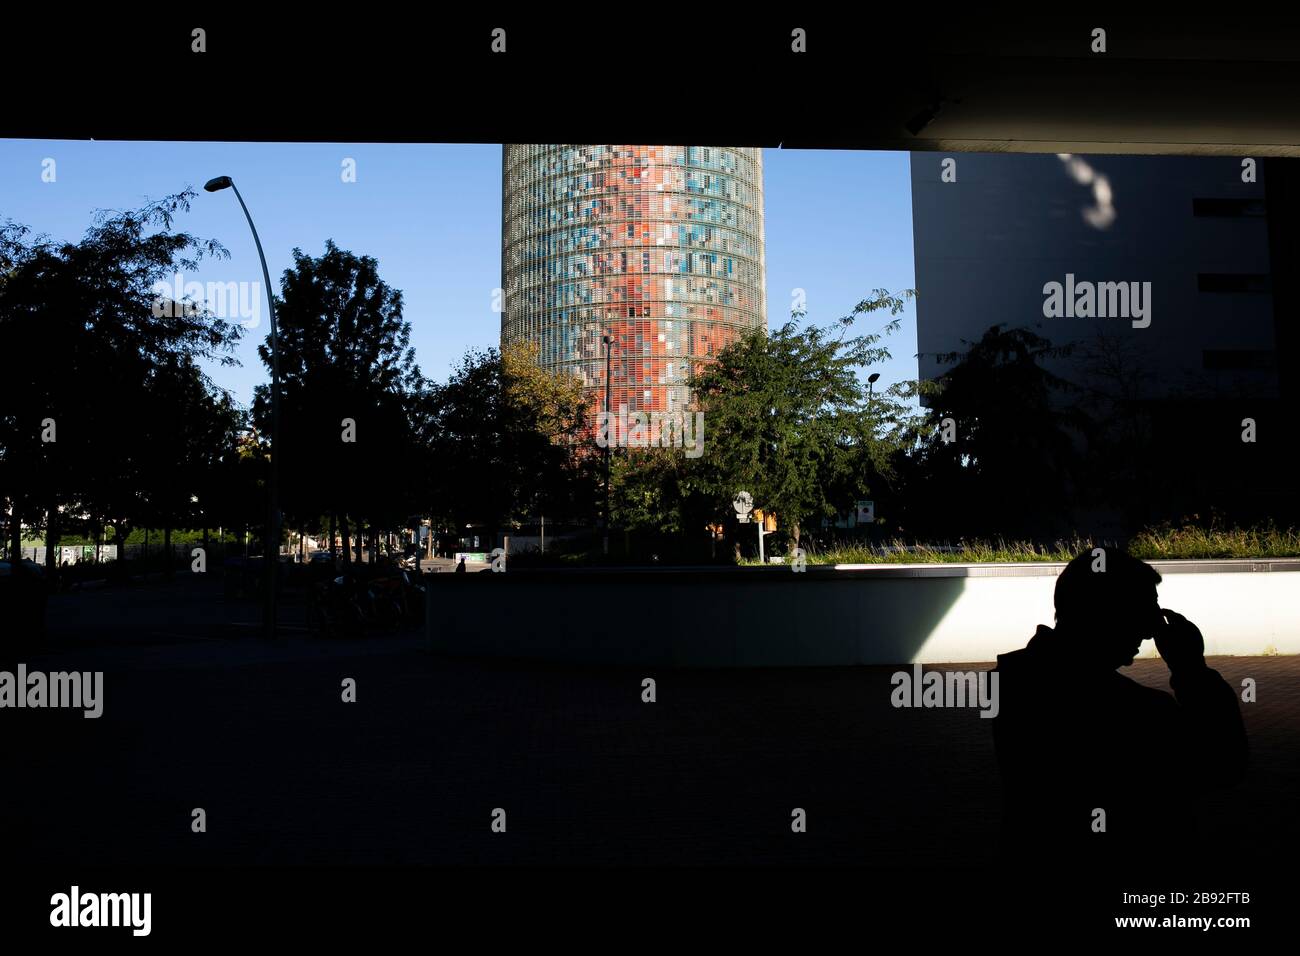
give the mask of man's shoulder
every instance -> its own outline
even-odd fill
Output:
[[[1046,658],[1053,634],[1052,630],[1044,625],[1040,625],[1023,648],[1007,652],[996,656],[996,669],[1013,671],[1038,666]]]
[[[1012,669],[1022,666],[1031,662],[1032,658],[1027,648],[1022,648],[1017,650],[1007,652],[996,656],[996,668],[999,669],[1007,668]]]
[[[1110,689],[1119,699],[1128,701],[1137,706],[1144,706],[1154,709],[1177,710],[1177,702],[1171,693],[1145,685],[1117,671],[1111,674]]]

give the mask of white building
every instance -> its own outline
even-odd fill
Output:
[[[1276,398],[1278,379],[1264,165],[1232,157],[1090,156],[912,153],[911,161],[920,377],[933,379],[949,367],[935,360],[938,354],[963,350],[994,324],[1027,328],[1058,345],[1077,343],[1084,351],[1052,371],[1075,380],[1090,373],[1082,355],[1099,345],[1099,334],[1132,365],[1145,398],[1228,395]]]

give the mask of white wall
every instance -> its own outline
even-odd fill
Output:
[[[701,666],[815,666],[993,661],[997,655],[1025,646],[1039,624],[1052,624],[1054,583],[1063,565],[826,567],[798,575],[787,568],[683,569],[656,571],[521,571],[487,575],[434,575],[430,580],[429,640],[431,649],[452,654],[524,657],[622,665]],[[1287,570],[1251,571],[1252,562],[1209,562],[1218,570],[1187,571],[1195,562],[1155,563],[1164,578],[1159,591],[1162,605],[1183,614],[1201,628],[1209,655],[1300,654],[1300,562],[1285,562]],[[1154,645],[1147,643],[1142,654],[1154,657]]]
[[[1201,629],[1207,655],[1300,654],[1300,572],[1248,573],[1165,573],[1158,592],[1161,606],[1184,615]],[[967,578],[959,597],[913,659],[924,663],[986,661],[1027,642],[1039,623],[1052,625],[1053,592],[1057,578],[1050,576],[1004,578],[986,577]],[[1144,642],[1140,657],[1158,658],[1153,641]]]

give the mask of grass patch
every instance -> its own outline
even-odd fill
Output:
[[[1248,529],[1233,528],[1226,529],[1185,526],[1174,528],[1167,527],[1140,532],[1130,543],[1129,550],[1134,556],[1148,560],[1162,560],[1204,558],[1279,558],[1300,556],[1300,530],[1293,528],[1279,529],[1270,525],[1264,528]]]
[[[999,539],[961,539],[955,542],[913,543],[899,539],[878,544],[844,543],[806,555],[809,564],[1003,563],[1066,562],[1085,550],[1117,543],[1083,538],[1056,541],[1049,545]],[[1146,560],[1224,559],[1228,558],[1257,559],[1300,557],[1300,529],[1270,527],[1248,529],[1234,528],[1226,529],[1185,526],[1145,529],[1128,542],[1127,551],[1134,556]],[[758,565],[756,558],[741,562],[746,565]]]

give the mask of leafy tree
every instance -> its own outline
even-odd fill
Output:
[[[403,523],[418,507],[419,474],[410,464],[418,459],[411,409],[425,385],[409,343],[410,325],[403,316],[402,294],[380,279],[376,259],[342,250],[330,239],[322,256],[314,258],[295,248],[293,267],[284,272],[276,308],[281,386],[280,471],[281,509],[295,523],[313,525],[328,513],[342,526],[345,560],[351,560],[351,527],[391,528]],[[261,435],[271,434],[270,386],[257,388],[252,415]],[[272,362],[269,332],[258,353],[269,371]]]
[[[867,386],[860,373],[891,355],[882,340],[899,328],[899,319],[891,318],[878,331],[849,335],[859,317],[883,311],[896,317],[915,293],[909,289],[897,296],[879,288],[830,327],[803,326],[800,312],[772,334],[754,330],[729,346],[692,378],[691,384],[706,423],[704,456],[695,463],[684,461],[680,467],[699,474],[688,486],[708,495],[712,512],[719,517],[732,514],[731,501],[741,489],[752,494],[756,507],[775,512],[792,542],[797,545],[806,521],[831,518],[848,510],[855,498],[870,491],[870,475],[890,472],[893,451],[905,437],[910,416],[906,403],[915,393],[915,383],[897,383],[877,392]]]
[[[549,512],[556,516],[579,517],[590,511],[595,492],[595,459],[590,453],[589,404],[579,377],[542,369],[537,362],[538,349],[533,343],[519,342],[506,345],[501,352],[505,426],[504,430],[517,476],[513,510],[518,517]]]
[[[228,394],[214,387],[193,361],[184,360],[152,369],[145,386],[154,403],[150,414],[141,425],[148,456],[137,480],[149,527],[162,528],[169,574],[172,569],[171,557],[172,529],[205,526],[205,507],[218,504],[225,490],[214,486],[220,475],[221,452],[235,444],[244,417]]]
[[[999,535],[1049,539],[1071,531],[1070,499],[1080,472],[1081,451],[1089,429],[1088,418],[1069,402],[1077,388],[1045,368],[1043,362],[1070,354],[1070,347],[1058,347],[1027,329],[993,326],[965,351],[940,355],[940,361],[954,365],[939,378],[923,431],[924,439],[913,448],[907,466],[907,531],[927,536]],[[945,429],[953,441],[944,441]]]
[[[476,522],[497,529],[532,515],[548,513],[559,519],[589,514],[594,499],[596,459],[586,451],[587,406],[579,379],[543,370],[537,365],[535,347],[518,343],[501,352],[494,349],[467,352],[447,382],[430,389],[428,427],[434,479],[432,495],[441,516],[457,528]]]
[[[10,222],[0,232],[0,353],[10,359],[0,382],[0,481],[11,512],[10,537],[16,548],[21,522],[44,529],[51,566],[62,526],[82,517],[114,527],[121,544],[126,528],[145,512],[138,490],[156,464],[158,435],[146,426],[157,409],[150,387],[162,369],[188,367],[201,358],[230,364],[240,329],[200,307],[158,309],[154,287],[178,270],[196,270],[203,257],[227,255],[219,243],[172,230],[176,216],[188,210],[194,193],[190,189],[127,212],[99,212],[81,242],[58,244]],[[185,446],[183,430],[162,437],[166,443]],[[52,421],[54,441],[44,441],[46,420]]]

